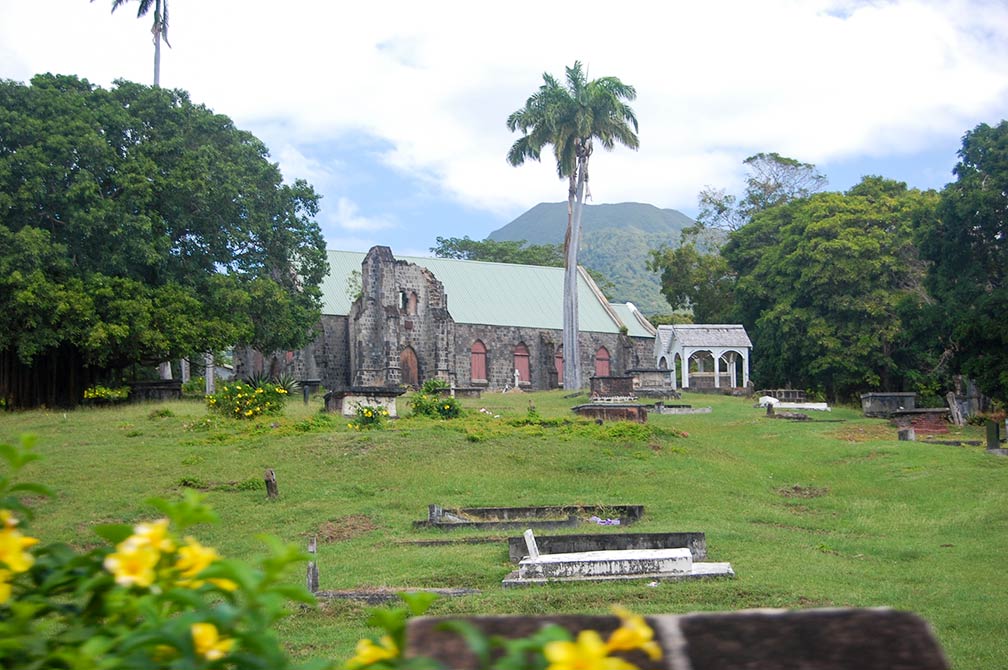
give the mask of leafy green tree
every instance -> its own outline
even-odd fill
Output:
[[[543,147],[552,145],[559,178],[568,180],[568,223],[564,244],[565,264],[563,332],[564,362],[564,388],[580,389],[582,385],[578,331],[577,284],[577,269],[584,198],[589,176],[588,167],[595,140],[606,150],[612,150],[617,143],[635,149],[639,146],[637,117],[628,103],[636,98],[636,90],[613,76],[588,80],[580,62],[575,62],[574,66],[566,68],[566,81],[563,85],[548,73],[543,74],[544,82],[536,93],[529,97],[523,107],[510,115],[507,120],[509,130],[522,133],[509,150],[507,158],[511,165],[518,166],[528,159],[539,160]]]
[[[318,197],[305,181],[285,185],[265,146],[249,133],[236,129],[230,119],[191,102],[185,93],[121,82],[108,91],[74,77],[39,75],[28,85],[8,81],[0,83],[0,396],[13,405],[75,404],[88,384],[123,368],[246,343],[264,351],[296,348],[309,340],[320,311],[320,283],[327,269],[322,235],[315,220]]]
[[[683,230],[683,238],[678,247],[672,248],[665,246],[652,250],[647,267],[652,271],[660,273],[662,292],[674,310],[691,311],[695,323],[724,323],[732,321],[733,316],[735,275],[724,258],[718,253],[705,253],[698,244],[697,239],[704,229],[701,225]]]
[[[462,238],[445,238],[438,236],[436,240],[436,245],[430,249],[437,257],[505,263],[558,267],[563,266],[563,256],[560,245],[545,244],[541,245],[529,245],[523,240],[515,241],[473,240],[466,236]]]
[[[926,283],[936,299],[944,350],[954,369],[974,378],[985,393],[1001,400],[1008,400],[1008,330],[1005,326],[1008,309],[1008,163],[1008,120],[994,126],[982,124],[964,134],[958,162],[953,171],[957,179],[942,191],[937,217],[921,229],[921,253],[931,264]]]
[[[868,388],[891,388],[903,384],[906,361],[899,356],[906,337],[905,318],[919,309],[927,298],[923,286],[924,268],[913,241],[914,223],[931,215],[938,195],[907,189],[905,184],[876,177],[867,177],[846,193],[821,193],[764,210],[747,225],[733,232],[721,253],[738,276],[735,303],[757,351],[753,376],[763,384],[817,388],[836,400]]]
[[[168,26],[168,0],[138,0],[138,18],[145,16],[153,6],[154,12],[154,18],[151,30],[154,40],[155,53],[154,58],[154,74],[153,85],[156,87],[160,85],[160,48],[162,39],[170,47],[167,34]],[[129,0],[112,0],[112,12],[113,12]]]
[[[819,172],[813,164],[806,163],[771,152],[754,154],[743,161],[748,171],[745,191],[740,199],[727,193],[724,189],[705,187],[699,195],[699,213],[696,220],[705,227],[736,230],[750,221],[759,212],[798,199],[806,197],[824,188],[827,182],[826,177]]]

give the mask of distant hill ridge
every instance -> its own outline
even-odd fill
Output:
[[[645,203],[619,203],[612,204],[586,205],[582,218],[582,240],[579,261],[584,266],[601,273],[616,286],[608,297],[615,302],[631,301],[646,314],[666,313],[672,310],[661,294],[658,275],[646,269],[649,251],[662,245],[676,245],[684,228],[694,224],[694,220],[676,210],[659,208]],[[530,244],[562,244],[567,223],[567,202],[540,203],[488,236],[492,241],[525,240]]]

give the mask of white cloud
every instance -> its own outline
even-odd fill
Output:
[[[342,230],[360,232],[365,231],[369,232],[387,229],[396,227],[395,223],[382,217],[369,217],[359,214],[359,207],[346,197],[338,197],[335,211],[330,215],[333,222]]]
[[[867,2],[816,0],[723,1],[703,3],[639,3],[612,18],[611,3],[587,1],[578,5],[581,18],[572,27],[569,7],[561,3],[515,2],[505,5],[452,1],[429,4],[400,1],[360,3],[246,1],[240,5],[194,0],[171,0],[170,48],[162,56],[162,85],[187,88],[195,99],[233,117],[239,125],[266,138],[288,179],[304,175],[333,201],[348,167],[306,157],[306,146],[367,134],[388,143],[387,164],[460,203],[498,213],[517,213],[538,202],[563,200],[566,192],[550,163],[512,168],[503,159],[514,138],[503,121],[540,83],[543,70],[562,77],[564,67],[580,57],[592,76],[615,75],[637,87],[641,151],[597,152],[593,160],[592,187],[596,202],[648,201],[660,206],[692,207],[702,186],[739,184],[744,157],[759,151],[775,151],[811,162],[906,154],[926,149],[983,121],[997,122],[1008,105],[1008,6],[999,1],[900,0]],[[104,85],[119,77],[149,82],[151,55],[148,18],[137,19],[128,4],[110,17],[106,3],[62,2],[55,20],[51,3],[15,0],[0,5],[0,77],[23,79],[38,71],[73,72]],[[394,225],[380,213],[359,214],[352,201],[340,198],[331,222],[342,230],[375,231]]]

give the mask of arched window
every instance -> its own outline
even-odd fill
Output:
[[[407,314],[412,315],[417,315],[417,308],[418,298],[416,292],[410,291],[407,297],[407,301],[406,308]]]
[[[480,340],[476,340],[471,347],[471,380],[474,382],[486,382],[487,378],[486,359],[486,347]]]
[[[557,381],[560,386],[562,386],[564,377],[563,372],[564,365],[563,354],[563,347],[561,345],[556,348],[554,356],[554,361],[557,377]]]
[[[610,376],[610,355],[608,350],[603,346],[598,348],[595,355],[595,376],[602,377]]]
[[[518,376],[519,382],[530,382],[530,366],[529,362],[530,358],[529,351],[527,347],[524,343],[520,343],[515,347],[513,357],[514,369],[518,371]]]

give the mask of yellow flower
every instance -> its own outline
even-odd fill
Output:
[[[148,523],[141,523],[134,527],[134,535],[126,541],[132,540],[138,544],[147,544],[156,550],[162,552],[172,552],[175,548],[175,543],[168,533],[169,519],[161,519],[156,521]]]
[[[246,416],[251,416],[253,413],[253,411],[251,410],[246,410],[245,415]]]
[[[38,543],[38,539],[25,536],[15,528],[20,522],[8,509],[0,510],[0,563],[4,563],[11,573],[18,573],[27,571],[34,564],[34,557],[24,550]]]
[[[345,667],[349,669],[363,668],[385,660],[396,659],[399,655],[399,650],[393,639],[386,634],[380,640],[378,644],[367,638],[359,640],[356,646],[354,657],[347,661]]]
[[[146,588],[153,583],[155,575],[155,568],[160,557],[159,552],[149,544],[140,543],[131,541],[137,536],[132,536],[117,546],[117,551],[106,556],[103,566],[114,575],[116,583],[126,587],[135,586]]]
[[[576,642],[564,641],[556,641],[545,644],[544,654],[549,664],[546,670],[637,670],[636,666],[620,658],[608,656],[609,649],[596,631],[584,630],[579,633]]]
[[[654,633],[644,620],[642,616],[632,613],[624,608],[616,606],[612,610],[621,620],[621,626],[613,632],[608,641],[607,645],[608,651],[625,651],[640,649],[646,653],[653,660],[659,660],[662,656],[661,648],[654,639]]]
[[[196,653],[200,656],[211,661],[223,658],[231,649],[236,641],[232,639],[220,637],[216,626],[211,623],[196,623],[191,626],[191,632]]]
[[[11,587],[10,580],[13,575],[9,570],[0,569],[0,604],[6,602],[11,597]]]

